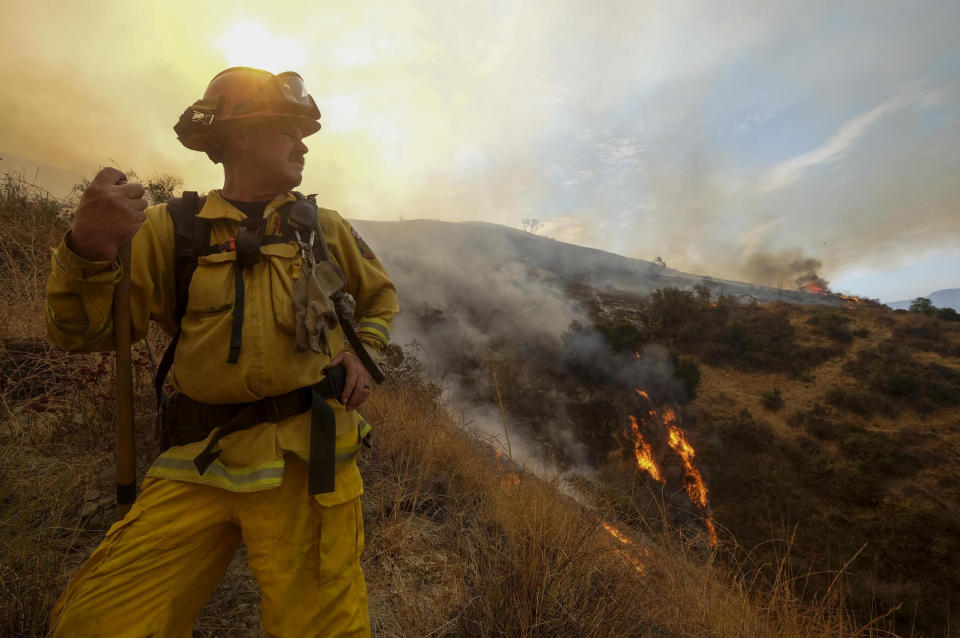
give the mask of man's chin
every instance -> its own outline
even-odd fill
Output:
[[[287,173],[286,177],[289,184],[287,191],[301,184],[302,180],[302,174],[303,166],[301,165],[297,168],[293,168]]]

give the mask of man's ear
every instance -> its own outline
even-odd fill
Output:
[[[230,126],[225,133],[225,140],[228,147],[243,151],[248,150],[252,139],[252,127],[238,126]]]
[[[245,155],[251,145],[253,132],[251,127],[235,125],[229,125],[222,133],[219,144],[219,149],[218,158],[222,161]]]

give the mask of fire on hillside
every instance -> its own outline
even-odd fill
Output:
[[[812,281],[804,284],[799,287],[801,291],[814,294],[841,299],[847,301],[847,307],[851,308],[855,307],[857,303],[861,302],[860,298],[853,296],[842,295],[831,291],[828,286],[816,281]]]
[[[679,459],[683,469],[683,488],[690,502],[697,510],[707,535],[708,544],[712,547],[716,546],[718,540],[712,517],[709,512],[708,489],[699,470],[694,463],[695,451],[689,442],[683,429],[679,426],[676,411],[669,406],[657,410],[647,392],[637,388],[636,393],[648,404],[647,415],[639,417],[629,414],[634,440],[634,451],[638,468],[655,480],[666,485],[668,481],[661,467],[666,458],[658,464],[651,445],[643,436],[642,431],[650,431],[653,427],[666,441],[666,447]],[[668,454],[665,449],[663,457]]]

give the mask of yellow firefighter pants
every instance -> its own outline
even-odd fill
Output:
[[[267,637],[370,636],[366,590],[359,559],[363,546],[363,528],[359,497],[336,507],[321,507],[307,492],[307,464],[288,453],[281,487],[248,493],[235,493],[208,486],[161,479],[145,479],[140,496],[126,517],[111,527],[105,538],[69,584],[52,612],[51,627],[54,637],[191,637],[193,622],[223,574],[241,541],[246,545],[249,563],[262,593],[262,624]]]

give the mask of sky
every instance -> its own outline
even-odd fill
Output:
[[[0,45],[0,167],[41,163],[39,179],[92,174],[103,165],[180,176],[189,189],[205,190],[222,185],[221,169],[178,143],[171,127],[217,72],[234,64],[300,72],[322,113],[323,130],[310,138],[302,191],[317,193],[320,204],[356,219],[482,220],[517,227],[528,217],[544,222],[543,235],[650,261],[659,256],[670,266],[687,272],[788,287],[811,267],[837,291],[889,301],[907,299],[960,283],[960,1],[750,1],[612,0],[369,2],[75,2],[6,2]]]

